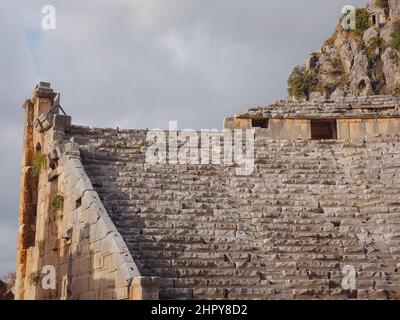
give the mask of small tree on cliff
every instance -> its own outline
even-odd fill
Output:
[[[392,39],[391,42],[391,46],[398,51],[400,51],[400,20],[397,20],[393,25],[393,30],[391,35]]]
[[[388,12],[390,8],[389,1],[390,0],[376,0],[376,6],[383,9],[387,12]]]
[[[317,87],[318,81],[315,72],[311,70],[306,70],[304,66],[296,66],[293,70],[288,80],[288,92],[289,96],[298,99],[305,98],[308,100],[311,92]]]
[[[369,14],[366,8],[357,8],[356,11],[356,29],[350,30],[353,33],[360,36],[368,29],[369,25]]]

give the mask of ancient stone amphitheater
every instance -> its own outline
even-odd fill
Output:
[[[47,83],[41,83],[24,106],[26,110],[17,277],[17,299],[396,299],[400,298],[400,99],[392,97],[371,97],[301,105],[281,101],[266,107],[257,108],[225,120],[225,129],[255,129],[255,167],[251,175],[237,176],[236,165],[190,164],[149,164],[146,160],[146,151],[149,145],[146,130],[96,129],[73,125],[69,116],[59,115],[58,98]],[[31,280],[48,265],[55,266],[57,286],[47,290]],[[37,178],[31,174],[35,154],[47,154],[47,161]],[[343,284],[343,269],[346,265],[355,269],[355,287],[348,289]],[[62,208],[54,208],[52,204],[57,196],[63,199]]]

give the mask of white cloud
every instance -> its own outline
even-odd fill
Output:
[[[308,53],[318,48],[324,39],[332,33],[342,6],[346,4],[364,5],[367,1],[345,0],[328,1],[312,0],[293,1],[237,0],[84,0],[39,0],[35,1],[3,0],[0,4],[0,33],[3,45],[0,54],[0,98],[0,148],[6,151],[1,158],[0,175],[0,270],[8,269],[14,259],[15,247],[5,247],[12,237],[18,215],[18,193],[23,111],[20,107],[24,99],[28,98],[33,87],[39,79],[52,81],[54,88],[62,92],[62,105],[72,115],[74,123],[101,126],[140,128],[168,127],[168,120],[177,120],[181,128],[220,128],[224,117],[243,110],[247,106],[259,105],[286,95],[286,79],[293,66],[302,62]],[[54,4],[57,14],[57,29],[53,31],[40,30],[42,5]]]
[[[182,17],[193,1],[181,0],[168,0],[168,3],[164,0],[147,0],[145,1],[133,1],[129,3],[133,19],[133,24],[141,31],[154,31],[162,29],[160,28],[165,28],[174,23]]]

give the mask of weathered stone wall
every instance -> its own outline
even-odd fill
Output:
[[[123,131],[74,127],[69,134],[80,146],[84,167],[130,251],[142,275],[160,276],[160,298],[169,299],[400,299],[400,201],[400,136],[380,136],[368,141],[326,141],[269,139],[257,134],[255,146],[255,172],[249,176],[237,176],[234,166],[212,165],[151,165],[146,162],[146,131]],[[356,273],[356,290],[350,291],[342,289],[343,269],[347,265],[354,266]]]
[[[397,136],[400,132],[400,118],[388,118],[366,119],[348,118],[350,119],[337,119],[337,133],[339,139],[357,140],[360,139],[375,139],[377,135],[388,136]],[[262,129],[263,136],[267,138],[278,139],[311,139],[311,120],[303,119],[275,119],[273,118],[269,120],[269,127],[266,129]],[[228,129],[251,129],[251,120],[247,119],[236,119],[235,124],[224,128]]]
[[[381,119],[339,119],[337,123],[338,125],[338,135],[339,139],[347,139],[351,140],[364,139],[374,139],[378,135],[384,136],[386,135],[397,136],[400,132],[400,118],[386,118]]]
[[[35,103],[29,103],[27,127],[25,138],[23,181],[21,188],[22,199],[18,248],[17,299],[158,299],[158,284],[156,278],[141,276],[126,246],[94,189],[82,166],[78,145],[64,140],[65,132],[69,130],[71,118],[67,116],[53,115],[49,117],[42,116],[51,108],[51,99],[43,99],[38,89],[35,93]],[[38,177],[32,179],[32,165],[33,153],[40,152],[31,148],[39,144],[41,152],[47,155],[47,164]],[[56,286],[55,290],[42,287],[42,279],[45,274],[41,274],[44,266],[51,266],[55,268]],[[43,127],[36,122],[36,129],[33,129],[32,121],[40,117],[50,119]],[[58,195],[64,204],[58,209],[54,208],[53,201]]]
[[[43,135],[35,133],[34,123],[38,116],[39,110],[43,113],[49,111],[51,107],[52,100],[56,94],[51,90],[47,84],[41,84],[36,87],[33,93],[32,99],[25,101],[23,106],[25,110],[22,161],[20,199],[19,230],[17,248],[16,285],[16,299],[22,298],[25,294],[25,282],[28,276],[28,265],[32,259],[32,248],[35,243],[35,238],[37,227],[38,195],[40,177],[33,174],[33,162],[35,153],[42,151],[43,139]]]
[[[262,134],[266,137],[276,139],[311,139],[311,120],[337,120],[337,134],[339,139],[357,140],[360,139],[373,139],[378,135],[385,135],[395,136],[400,134],[400,98],[392,96],[373,96],[371,97],[350,97],[335,101],[307,102],[298,103],[289,101],[278,101],[269,105],[262,107],[248,109],[245,113],[236,115],[233,117],[224,119],[224,129],[248,129],[252,127],[252,119],[269,119],[269,124],[268,128],[262,130]]]
[[[254,172],[248,176],[237,176],[236,165],[152,164],[146,163],[147,131],[139,130],[92,129],[71,125],[71,118],[52,112],[55,94],[47,84],[36,87],[33,98],[25,103],[25,127],[21,192],[20,229],[18,244],[16,299],[27,299],[226,299],[400,299],[400,138],[397,132],[399,123],[393,114],[400,111],[397,105],[374,102],[360,108],[334,104],[323,111],[315,105],[306,110],[317,120],[319,113],[360,114],[359,120],[353,117],[338,117],[339,140],[309,141],[309,119],[305,119],[299,106],[293,105],[284,110],[280,106],[249,111],[246,116],[269,117],[270,136],[263,130],[256,131]],[[48,265],[55,267],[56,286],[54,290],[44,289],[36,276]],[[349,265],[356,270],[356,289],[352,291],[342,289],[343,267]],[[38,151],[47,155],[47,164],[37,177],[32,174],[32,162]],[[58,196],[64,200],[59,210],[54,209],[53,200]],[[251,121],[241,117],[240,128],[246,128]],[[362,117],[363,109],[370,109],[367,117]],[[234,120],[228,118],[229,126],[234,125]]]
[[[311,128],[309,120],[287,119],[271,119],[269,122],[269,128],[265,130],[264,135],[267,137],[277,139],[311,139]]]

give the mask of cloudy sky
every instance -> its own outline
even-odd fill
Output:
[[[0,173],[0,274],[14,270],[17,226],[20,162],[23,117],[22,102],[29,97],[34,86],[39,80],[50,81],[55,90],[62,93],[62,105],[72,117],[75,124],[129,128],[167,128],[169,120],[177,120],[180,128],[220,128],[224,117],[242,111],[247,107],[262,105],[277,98],[286,98],[286,80],[294,65],[301,64],[309,53],[319,48],[322,41],[332,34],[342,7],[347,4],[364,7],[366,0],[130,0],[0,0],[0,34],[2,41],[0,53],[0,147],[2,151]],[[56,9],[56,31],[45,31],[41,26],[43,5],[53,5]]]

